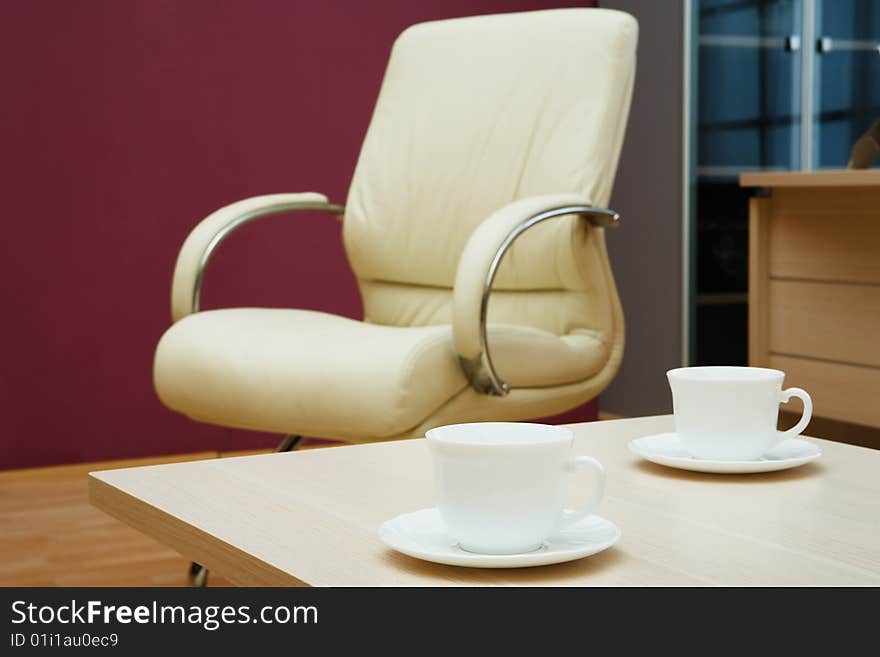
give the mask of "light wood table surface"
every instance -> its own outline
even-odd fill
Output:
[[[483,570],[431,564],[386,549],[376,534],[381,523],[395,515],[434,505],[433,482],[427,445],[423,439],[102,471],[90,474],[90,500],[99,508],[241,585],[379,586],[386,585],[880,585],[880,451],[815,439],[824,452],[818,461],[785,472],[744,475],[713,475],[670,469],[642,461],[627,450],[630,438],[672,430],[671,415],[571,425],[576,434],[574,452],[596,456],[608,473],[606,496],[598,512],[622,528],[622,539],[610,550],[575,562],[527,569]]]

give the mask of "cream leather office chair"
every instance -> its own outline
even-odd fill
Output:
[[[279,450],[291,449],[302,434],[356,442],[420,436],[430,427],[464,421],[529,419],[563,412],[599,395],[617,372],[623,352],[623,318],[606,251],[603,227],[616,225],[618,215],[606,209],[626,123],[634,75],[637,24],[627,13],[595,9],[567,9],[436,21],[410,27],[397,38],[344,208],[317,193],[277,194],[243,200],[214,212],[195,227],[184,243],[173,274],[172,324],[156,348],[154,377],[157,393],[166,406],[202,422],[289,435]],[[344,243],[364,300],[365,321],[294,309],[244,308],[199,311],[199,293],[207,264],[223,240],[238,227],[258,217],[300,210],[321,211],[344,217]]]

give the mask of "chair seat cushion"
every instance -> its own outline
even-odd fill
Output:
[[[225,426],[360,441],[398,435],[418,425],[467,386],[452,345],[450,325],[407,327],[383,326],[312,311],[283,309],[237,308],[195,313],[174,324],[161,339],[156,352],[154,377],[157,393],[165,405],[198,420]],[[560,337],[539,329],[502,325],[489,328],[493,360],[501,376],[515,387],[553,386],[585,379],[600,369],[607,357],[604,341],[587,331]]]

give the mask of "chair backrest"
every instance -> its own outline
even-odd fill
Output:
[[[558,193],[580,193],[598,207],[608,203],[627,118],[635,69],[636,21],[626,13],[597,9],[562,9],[445,20],[411,26],[397,38],[347,198],[344,231],[345,246],[364,298],[366,321],[395,325],[419,325],[451,322],[451,291],[463,246],[477,225],[506,204],[525,197]],[[522,236],[507,255],[495,281],[489,321],[535,326],[561,335],[579,329],[603,330],[609,310],[604,239],[575,218],[548,221]]]

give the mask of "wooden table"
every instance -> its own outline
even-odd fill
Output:
[[[90,474],[90,498],[96,506],[236,583],[251,585],[383,586],[393,585],[880,585],[880,452],[818,439],[824,456],[807,466],[775,473],[746,475],[709,475],[666,468],[641,461],[626,449],[629,439],[672,429],[671,416],[576,424],[575,452],[596,456],[608,470],[607,493],[598,513],[620,525],[623,536],[616,546],[600,554],[567,564],[524,569],[480,570],[431,564],[396,553],[383,546],[376,533],[380,524],[395,515],[433,505],[432,477],[426,443],[423,439],[103,471]]]
[[[786,370],[786,384],[807,389],[813,397],[815,416],[880,428],[880,295],[880,169],[831,171],[742,173],[741,186],[760,188],[760,194],[750,200],[749,364]]]

